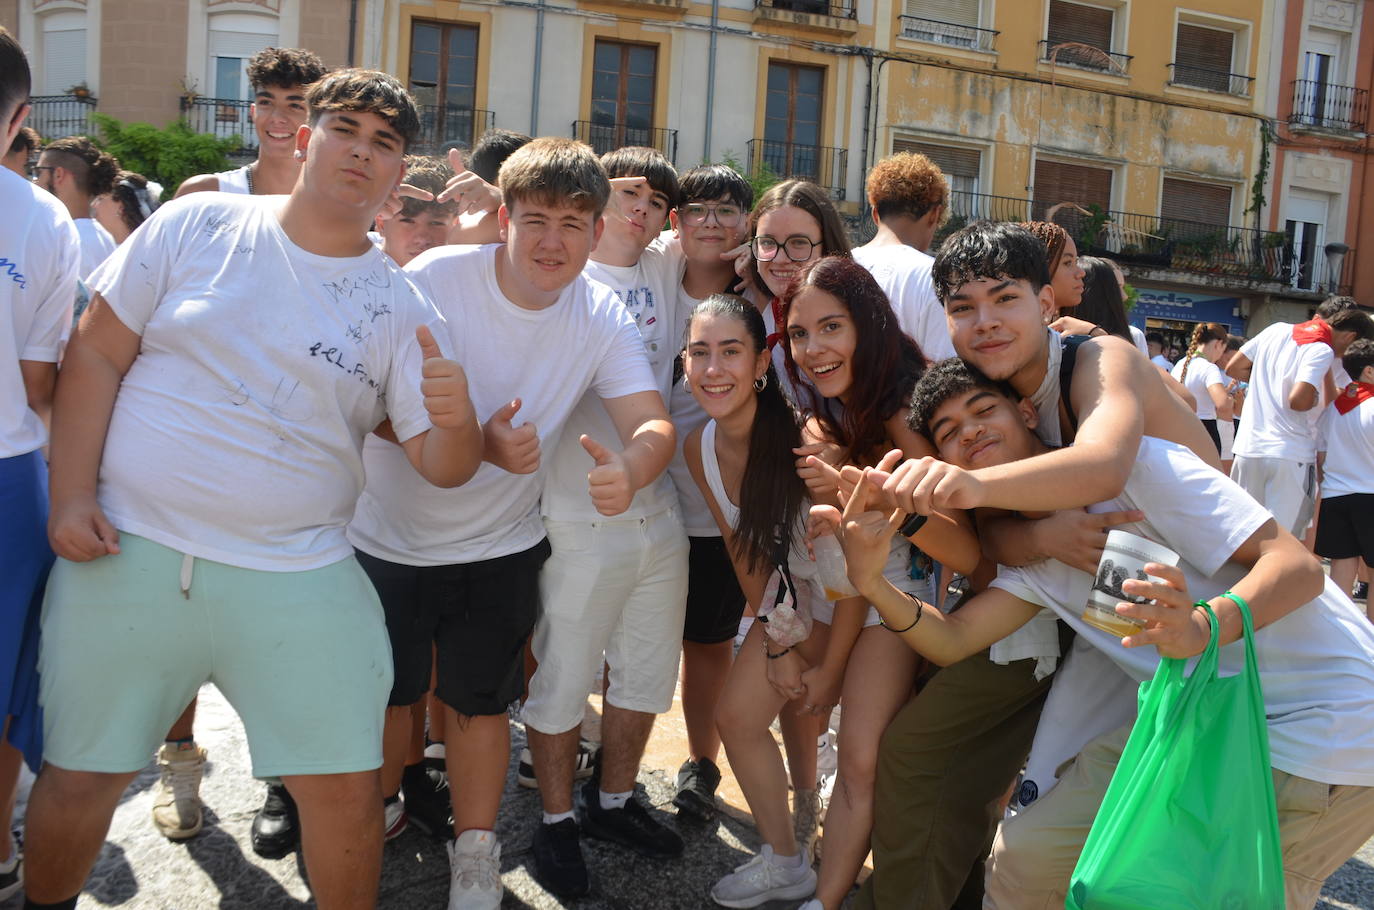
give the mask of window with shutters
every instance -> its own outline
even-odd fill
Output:
[[[1181,21],[1177,24],[1174,60],[1172,67],[1172,84],[1218,92],[1242,95],[1248,94],[1252,80],[1238,71],[1241,67],[1237,63],[1244,50],[1236,30],[1216,25]]]
[[[1161,220],[1165,222],[1184,222],[1223,226],[1230,224],[1232,193],[1232,186],[1165,177],[1162,184],[1160,211]]]
[[[913,140],[896,139],[893,143],[893,153],[908,152],[923,154],[941,169],[951,192],[951,210],[958,212],[962,203],[969,202],[967,198],[979,192],[982,153],[978,149],[944,146]]]
[[[87,57],[86,12],[74,10],[61,10],[42,16],[42,65],[41,90],[33,93],[44,95],[60,95],[66,93],[68,88],[86,83]]]
[[[998,32],[981,26],[990,18],[984,8],[984,0],[905,0],[903,7],[901,36],[905,38],[976,50],[991,51]]]
[[[1054,220],[1072,231],[1083,216],[1082,212],[1095,206],[1104,211],[1112,209],[1113,170],[1107,168],[1037,158],[1034,171],[1034,185],[1032,197],[1032,220]]]
[[[1042,45],[1042,59],[1084,68],[1108,72],[1124,72],[1130,56],[1119,52],[1122,43],[1119,39],[1118,28],[1127,18],[1114,7],[1061,0],[1050,0],[1046,28],[1046,38]]]
[[[770,62],[767,79],[763,160],[776,175],[820,180],[821,171],[821,118],[824,83],[824,68],[776,62]]]

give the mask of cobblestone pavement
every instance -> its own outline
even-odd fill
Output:
[[[137,779],[121,803],[100,860],[79,904],[80,908],[113,907],[156,910],[279,910],[312,906],[298,855],[274,862],[256,857],[248,843],[250,821],[262,799],[263,787],[249,776],[247,750],[241,726],[216,689],[207,686],[202,693],[196,729],[199,742],[208,748],[210,759],[202,791],[208,809],[205,832],[182,845],[166,841],[151,826],[149,814],[156,769],[151,764]],[[682,833],[688,849],[681,859],[666,862],[643,859],[592,841],[583,841],[595,884],[589,897],[568,905],[583,910],[670,910],[713,907],[706,895],[710,884],[750,856],[759,843],[729,773],[721,789],[727,812],[714,827],[677,821],[671,803],[673,777],[686,749],[680,712],[660,718],[639,779],[640,789],[659,817]],[[386,846],[379,906],[385,910],[445,908],[449,877],[444,845],[411,828]],[[498,832],[503,845],[502,876],[506,891],[504,908],[557,908],[565,905],[542,889],[531,876],[529,844],[540,810],[536,792],[517,788],[512,763]],[[1373,840],[1329,881],[1318,907],[1322,910],[1374,910],[1374,844]],[[523,743],[523,727],[512,722],[513,756]],[[797,902],[769,904],[765,910],[790,910]],[[0,910],[19,910],[20,900],[0,903]],[[595,737],[595,713],[589,710],[589,735]]]

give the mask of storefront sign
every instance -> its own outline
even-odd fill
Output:
[[[1144,330],[1147,318],[1174,320],[1190,322],[1214,322],[1229,326],[1231,333],[1242,334],[1245,322],[1237,313],[1241,299],[1233,297],[1219,297],[1176,291],[1140,288],[1136,305],[1129,314],[1131,323]]]

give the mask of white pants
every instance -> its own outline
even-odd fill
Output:
[[[1316,486],[1315,479],[1315,465],[1286,459],[1235,455],[1230,477],[1270,512],[1280,526],[1289,530],[1300,539],[1304,536],[1314,514]]]
[[[541,614],[532,635],[532,650],[538,664],[522,714],[526,724],[549,736],[567,732],[581,723],[591,683],[604,658],[610,669],[606,701],[620,709],[659,714],[670,709],[675,689],[686,605],[689,543],[675,508],[641,519],[610,519],[592,522],[544,521],[553,553],[543,566],[541,578]]]

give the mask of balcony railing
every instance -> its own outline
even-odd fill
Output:
[[[1363,89],[1309,80],[1294,80],[1293,84],[1293,105],[1289,120],[1290,124],[1301,126],[1311,126],[1355,132],[1364,132],[1368,121],[1369,92]]]
[[[460,107],[453,105],[422,105],[420,109],[421,127],[419,136],[410,151],[415,154],[434,155],[440,154],[447,143],[456,142],[470,149],[487,129],[494,125],[494,113],[486,110]]]
[[[901,37],[916,40],[981,51],[993,51],[995,38],[1001,33],[995,30],[987,29],[904,15],[900,17],[902,26]]]
[[[800,178],[809,180],[825,188],[835,200],[845,199],[847,168],[847,150],[843,149],[763,139],[752,139],[747,144],[750,174],[758,174],[766,172],[780,178]]]
[[[624,147],[643,146],[657,149],[671,162],[675,162],[677,142],[677,130],[673,129],[631,126],[623,123],[598,123],[580,120],[572,124],[572,137],[586,143],[599,155]]]
[[[1127,72],[1132,55],[1105,51],[1089,45],[1073,42],[1052,44],[1047,40],[1038,41],[1041,61],[1056,63],[1095,71],[1122,74]]]
[[[29,98],[33,108],[25,124],[34,129],[46,140],[90,133],[89,114],[96,109],[97,99],[92,96],[57,95],[53,96],[36,96]]]
[[[1024,222],[1030,220],[1031,203],[1029,199],[991,195],[968,191],[951,191],[949,195],[947,219],[937,230],[932,243],[932,249],[937,249],[944,238],[972,222],[983,220],[1002,222]]]
[[[1173,72],[1169,84],[1247,97],[1251,94],[1251,87],[1254,81],[1253,77],[1182,63],[1175,62],[1168,65]]]
[[[183,98],[181,102],[182,114],[194,132],[211,135],[221,139],[237,138],[240,147],[230,157],[250,159],[257,156],[258,140],[251,118],[251,111],[254,101],[247,100],[197,97],[191,99]]]
[[[828,0],[755,0],[755,8],[768,8],[790,12],[797,12],[846,19],[856,19],[856,11],[853,4],[843,2],[833,3]]]

